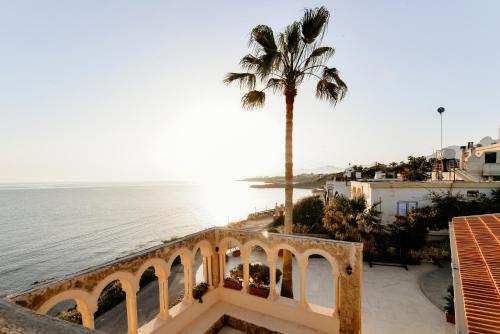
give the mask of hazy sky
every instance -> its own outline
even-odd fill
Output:
[[[500,1],[396,1],[256,1],[132,1],[118,0],[44,1],[0,0],[0,182],[174,180],[280,174],[284,164],[284,99],[283,95],[268,96],[264,109],[250,112],[240,109],[241,93],[237,87],[226,87],[221,83],[225,72],[239,70],[238,60],[246,54],[249,33],[256,24],[268,24],[277,32],[302,15],[303,8],[326,5],[333,15],[323,44],[334,46],[337,52],[331,63],[340,70],[350,89],[346,99],[334,109],[314,96],[314,81],[300,86],[295,108],[294,161],[296,169],[333,165],[342,167],[350,163],[364,164],[402,160],[408,155],[430,154],[439,144],[439,120],[436,108],[442,105],[447,108],[444,118],[444,144],[462,144],[489,135],[496,138],[500,121]]]

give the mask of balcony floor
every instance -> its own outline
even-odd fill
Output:
[[[179,334],[202,334],[224,315],[227,315],[240,320],[281,333],[294,334],[316,334],[321,333],[316,330],[280,319],[261,313],[242,308],[225,302],[218,302],[201,316],[192,323],[183,329]],[[236,331],[232,328],[226,326],[218,333],[234,334],[243,332],[240,331]]]

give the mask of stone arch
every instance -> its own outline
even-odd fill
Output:
[[[119,271],[107,276],[99,282],[92,292],[93,302],[97,310],[97,302],[99,297],[106,286],[112,282],[117,280],[121,283],[123,291],[128,295],[133,294],[135,295],[139,288],[139,283],[135,276],[129,272],[123,271]]]
[[[270,247],[265,243],[257,239],[252,239],[244,244],[243,247],[243,251],[249,254],[252,251],[253,247],[258,246],[264,250],[266,254],[268,259],[272,256],[274,255]]]
[[[41,305],[37,310],[37,313],[45,314],[55,306],[60,303],[67,300],[74,300],[76,303],[78,308],[85,307],[89,306],[91,301],[91,295],[86,291],[78,289],[73,289],[71,290],[67,290],[56,295],[52,297]]]
[[[213,248],[211,244],[206,240],[202,240],[196,244],[193,248],[192,252],[193,260],[197,251],[200,249],[202,256],[209,256],[213,255]]]
[[[179,256],[180,256],[182,264],[185,265],[191,265],[192,261],[192,251],[184,247],[177,250],[173,253],[170,256],[166,267],[168,271],[170,271],[174,260]]]
[[[272,247],[272,254],[276,256],[278,256],[278,253],[280,249],[289,250],[296,258],[299,263],[301,263],[303,259],[303,255],[300,253],[293,247],[287,244],[282,243]]]
[[[304,259],[308,259],[311,255],[319,255],[325,258],[329,263],[332,269],[332,274],[334,274],[338,273],[339,269],[339,267],[337,262],[332,256],[332,255],[325,251],[320,249],[308,249],[302,254]]]
[[[167,265],[166,261],[160,258],[153,258],[148,260],[144,263],[140,267],[135,274],[135,275],[137,282],[139,282],[143,273],[150,267],[154,267],[156,276],[159,276],[168,277],[170,269]]]
[[[220,241],[219,244],[220,251],[226,251],[229,243],[230,241],[237,245],[240,249],[241,251],[243,248],[243,244],[235,238],[231,237],[226,237]]]

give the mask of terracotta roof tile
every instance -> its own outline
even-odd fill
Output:
[[[478,216],[458,217],[453,219],[453,228],[458,258],[458,265],[464,302],[465,313],[469,333],[500,333],[500,214]]]

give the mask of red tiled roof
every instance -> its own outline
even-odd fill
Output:
[[[500,333],[500,214],[478,216],[458,217],[453,219],[453,227],[458,257],[458,264],[464,303],[465,313],[469,333]]]

